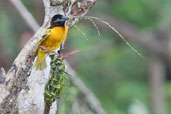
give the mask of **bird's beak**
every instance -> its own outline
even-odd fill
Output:
[[[64,20],[68,20],[70,18],[67,16],[63,16],[62,19]]]

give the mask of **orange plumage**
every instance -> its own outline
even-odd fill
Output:
[[[47,54],[45,50],[43,50],[40,48],[38,47],[42,46],[46,47],[48,50],[53,51],[60,47],[60,46],[65,39],[66,39],[67,33],[68,29],[67,31],[67,26],[65,24],[65,20],[69,18],[64,17],[66,16],[61,15],[57,14],[59,15],[56,15],[52,18],[51,23],[51,27],[45,31],[43,36],[42,37],[42,38],[38,44],[37,47],[37,59],[34,66],[36,69],[37,70],[42,70],[47,67],[47,66],[46,62],[45,57]]]

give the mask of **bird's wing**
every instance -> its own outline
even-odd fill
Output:
[[[39,47],[44,40],[49,37],[50,33],[50,32],[53,30],[49,28],[49,29],[46,30],[43,35],[39,42],[37,44],[35,49],[34,56],[35,57],[37,53]]]

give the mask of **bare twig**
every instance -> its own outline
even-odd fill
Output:
[[[47,103],[46,103],[44,111],[44,114],[49,114],[50,110],[50,105]]]
[[[122,21],[120,21],[112,17],[112,18],[109,16],[103,14],[99,14],[100,15],[98,16],[98,14],[95,15],[103,18],[105,21],[109,22],[112,26],[116,27],[121,34],[127,38],[131,40],[133,40],[145,47],[146,50],[147,48],[147,51],[151,53],[155,53],[163,57],[170,62],[171,62],[171,54],[169,50],[165,48],[167,47],[163,45],[162,46],[161,42],[158,42],[154,39],[156,39],[154,35],[152,34],[154,33],[144,32],[143,32],[138,28],[134,26],[129,24],[129,23]],[[106,30],[110,31],[112,30],[100,22],[95,20],[94,20],[99,27]],[[83,21],[86,23],[89,21]],[[89,13],[91,14],[89,15],[94,15],[94,14]]]
[[[35,32],[41,27],[39,25],[30,13],[22,3],[21,0],[9,0],[15,7],[17,10],[18,12],[19,10],[19,12],[24,19],[25,21],[26,19],[26,22],[31,29]]]
[[[150,74],[149,79],[151,86],[151,103],[152,113],[155,114],[162,114],[166,111],[164,111],[165,104],[164,89],[163,85],[164,81],[165,72],[164,67],[164,65],[161,59],[154,55],[151,56],[150,66],[149,71],[150,69],[149,74]]]
[[[81,93],[83,93],[85,96],[85,98],[92,110],[98,114],[106,114],[106,113],[101,106],[100,102],[98,100],[94,95],[85,85],[82,81],[77,74],[69,64],[67,61],[65,61],[68,68],[68,72],[72,75],[74,84],[80,89]]]

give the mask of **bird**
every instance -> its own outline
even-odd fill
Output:
[[[70,18],[67,16],[66,16],[59,14],[54,15],[51,19],[50,23],[50,27],[45,30],[44,34],[43,34],[41,39],[38,43],[35,50],[36,50],[34,55],[36,56],[37,54],[37,58],[35,64],[34,62],[34,67],[36,70],[40,70],[40,71],[46,68],[47,66],[46,60],[45,58],[47,54],[47,50],[44,50],[40,48],[42,46],[46,48],[50,51],[53,51],[60,47],[62,44],[62,42],[66,40],[68,29],[66,25],[66,21]],[[60,49],[61,51],[61,48]],[[59,52],[60,54],[60,51]]]

